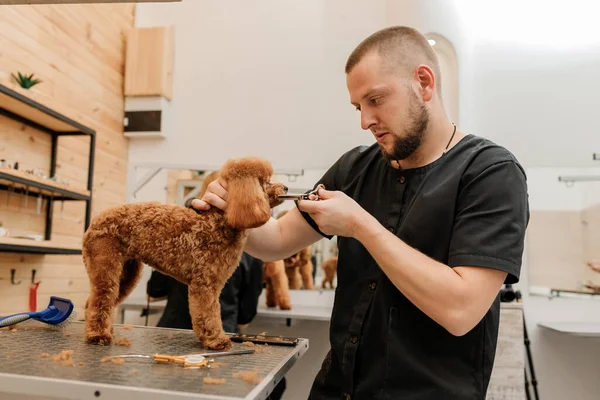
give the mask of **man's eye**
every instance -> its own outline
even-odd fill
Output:
[[[375,104],[374,105],[378,104],[381,98],[379,97],[375,97],[377,98],[373,98],[370,100],[371,104]]]

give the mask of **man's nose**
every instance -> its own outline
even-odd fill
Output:
[[[361,126],[363,130],[368,130],[371,126],[376,124],[376,120],[373,114],[368,112],[364,110],[361,110]]]

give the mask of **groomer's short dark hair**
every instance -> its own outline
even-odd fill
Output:
[[[362,60],[364,56],[373,51],[377,51],[391,69],[403,75],[410,76],[418,65],[423,64],[427,65],[433,70],[436,80],[436,90],[441,94],[441,76],[438,58],[425,36],[415,29],[404,26],[395,26],[383,29],[374,33],[361,42],[349,56],[345,68],[346,74],[350,73],[355,66]]]

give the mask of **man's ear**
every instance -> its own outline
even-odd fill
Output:
[[[229,226],[236,229],[246,229],[255,228],[263,225],[270,219],[270,207],[266,196],[259,183],[257,178],[251,177],[245,177],[243,178],[235,178],[228,182],[228,205],[225,212],[226,221]]]
[[[418,66],[415,73],[417,81],[419,85],[419,90],[424,102],[430,101],[432,98],[436,88],[436,82],[437,78],[432,69],[428,66],[423,64]]]

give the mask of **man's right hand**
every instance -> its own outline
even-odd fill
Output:
[[[202,211],[208,210],[213,206],[222,210],[227,209],[227,198],[228,192],[226,183],[220,179],[217,179],[208,185],[206,190],[201,199],[196,199],[192,200],[191,205],[194,209]]]
[[[600,273],[600,261],[596,260],[592,260],[592,261],[587,262],[587,265],[594,271]]]

